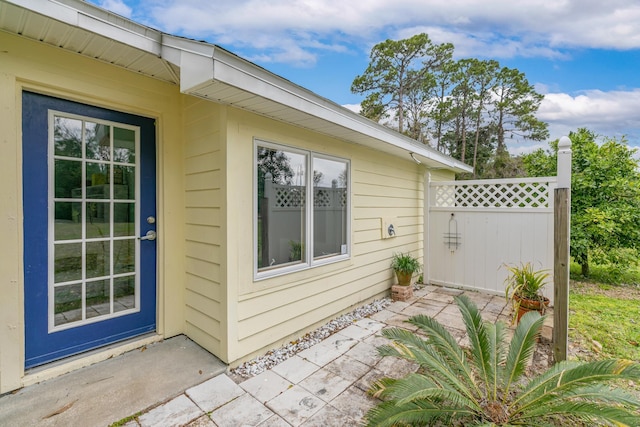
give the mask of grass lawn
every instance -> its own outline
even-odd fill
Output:
[[[578,281],[587,281],[592,283],[596,283],[616,285],[624,285],[640,287],[640,267],[635,266],[622,268],[617,268],[612,266],[598,265],[590,265],[590,278],[582,278],[580,266],[576,262],[571,262],[570,269],[570,273],[571,279]]]
[[[571,281],[570,288],[570,296],[569,337],[572,342],[584,350],[581,354],[591,358],[600,358],[613,357],[640,361],[640,267],[636,266],[619,267],[603,265],[590,265],[590,278],[582,278],[580,266],[572,261],[570,268]]]
[[[571,341],[589,351],[597,358],[614,357],[640,361],[640,288],[634,287],[572,281],[570,288],[570,302],[569,333]]]
[[[588,281],[580,276],[580,268],[576,265],[572,265],[571,270],[572,279],[570,284],[569,317],[569,357],[581,360],[596,360],[614,358],[626,359],[640,362],[640,271],[636,268],[630,268],[623,271],[616,271],[606,267],[596,266],[591,268],[592,275]],[[640,383],[631,381],[618,384],[640,399]]]

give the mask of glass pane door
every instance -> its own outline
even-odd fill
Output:
[[[53,155],[50,181],[53,188],[50,195],[52,221],[50,247],[50,330],[72,327],[135,311],[139,308],[137,271],[139,242],[136,238],[139,228],[136,211],[137,187],[137,154],[139,143],[139,130],[132,127],[55,112],[51,112]]]
[[[153,331],[156,326],[157,267],[156,212],[156,124],[154,119],[25,91],[22,95],[22,171],[24,227],[24,273],[25,367],[30,368],[58,359]],[[141,240],[142,235],[155,236]]]

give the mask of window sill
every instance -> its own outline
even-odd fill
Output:
[[[277,277],[279,277],[295,273],[316,269],[316,268],[345,261],[350,260],[352,256],[348,254],[315,259],[312,264],[303,263],[281,267],[276,267],[258,272],[254,272],[254,282],[258,282]]]

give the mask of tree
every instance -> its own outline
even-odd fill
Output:
[[[464,180],[467,179],[476,179],[480,178],[487,179],[493,175],[493,171],[495,156],[495,137],[492,129],[488,126],[483,126],[477,131],[474,142],[474,169],[473,173],[462,173],[456,175],[456,179]]]
[[[487,105],[490,101],[490,91],[493,86],[497,70],[499,69],[499,64],[496,60],[479,61],[474,59],[473,66],[473,81],[476,91],[475,121],[473,162],[472,165],[474,169],[474,178],[477,174],[479,147],[483,120]]]
[[[505,146],[497,148],[485,166],[483,170],[482,178],[489,179],[497,179],[521,177],[527,175],[523,165],[523,161],[521,156],[512,156],[508,151]]]
[[[636,150],[628,147],[624,139],[619,141],[608,137],[599,143],[596,134],[584,128],[569,134],[572,144],[571,223],[571,254],[581,267],[583,276],[588,277],[590,260],[620,266],[637,263],[640,245],[640,163],[633,157]],[[525,168],[529,176],[556,176],[557,140],[550,143],[551,150],[540,149],[523,157]]]
[[[492,92],[497,74],[500,69],[497,61],[489,60],[480,60],[471,58],[459,60],[449,68],[450,80],[450,91],[447,96],[447,104],[441,104],[448,106],[449,130],[443,137],[447,144],[449,153],[466,163],[470,156],[468,153],[473,143],[472,162],[475,170],[477,164],[479,146],[486,141],[481,141],[481,136],[487,136],[487,131],[494,128],[488,126],[489,112],[492,108]],[[440,87],[440,92],[435,95],[438,101],[445,95]],[[440,110],[435,110],[439,119],[442,115]]]
[[[451,122],[454,115],[453,103],[449,95],[450,89],[455,76],[456,64],[454,61],[450,60],[444,62],[437,68],[433,74],[434,83],[432,95],[432,101],[429,113],[431,119],[427,124],[427,128],[431,129],[431,133],[435,138],[435,148],[439,151],[444,151],[443,137],[446,132],[447,123]]]
[[[464,59],[457,62],[457,68],[454,79],[455,84],[451,92],[451,97],[456,118],[455,125],[455,139],[456,147],[452,150],[458,153],[458,158],[464,163],[466,159],[467,133],[470,119],[473,114],[473,106],[476,96],[475,88],[473,84],[474,60]]]
[[[547,124],[538,120],[535,115],[543,98],[527,80],[524,74],[516,69],[501,67],[497,61],[468,58],[453,61],[454,46],[450,43],[434,44],[427,34],[423,33],[403,40],[387,40],[376,45],[371,50],[369,63],[363,74],[356,77],[351,86],[352,93],[364,94],[365,98],[361,103],[361,115],[397,129],[401,133],[429,145],[462,161],[472,163],[476,171],[486,171],[496,177],[508,177],[519,172],[519,159],[513,159],[506,149],[506,138],[537,141],[548,138]],[[476,173],[473,177],[483,177],[482,173]]]
[[[640,401],[620,387],[614,388],[615,380],[640,381],[640,363],[624,360],[603,360],[586,363],[572,362],[560,362],[541,374],[527,378],[525,374],[528,362],[532,355],[544,320],[536,311],[523,316],[514,333],[510,343],[506,342],[506,326],[501,320],[494,324],[484,321],[476,305],[465,295],[455,297],[465,324],[470,348],[466,351],[441,323],[423,314],[411,317],[407,322],[419,329],[420,334],[397,328],[383,330],[382,335],[394,341],[392,345],[378,347],[381,355],[403,358],[421,366],[419,371],[399,379],[385,378],[374,383],[371,391],[384,401],[365,414],[366,425],[374,427],[452,425],[460,426],[571,425],[593,425],[597,422],[603,422],[607,425],[637,425]]]
[[[423,87],[422,80],[427,73],[452,55],[454,45],[448,44],[433,44],[427,34],[423,33],[406,39],[397,41],[389,40],[376,44],[370,54],[370,62],[364,73],[354,79],[351,89],[352,93],[367,94],[363,103],[363,115],[377,121],[393,112],[400,133],[404,133],[405,117],[405,104],[410,93],[415,90]]]
[[[273,182],[277,184],[285,184],[292,185],[295,173],[285,152],[264,147],[258,146],[257,151],[258,196],[260,202],[264,196],[265,178],[267,173],[271,174]]]
[[[544,96],[536,92],[533,86],[529,84],[524,74],[516,69],[504,67],[497,73],[494,89],[493,114],[495,126],[497,133],[497,152],[505,151],[505,139],[507,134],[525,139],[539,141],[549,137],[547,124],[536,119],[535,115]]]
[[[408,126],[405,132],[408,136],[422,143],[428,144],[426,128],[424,124],[427,117],[430,106],[432,102],[431,95],[432,90],[435,85],[435,80],[429,75],[419,78],[411,78],[412,75],[421,71],[411,70],[408,74],[409,80],[414,82],[414,84],[407,93],[406,100],[404,104],[403,113]]]

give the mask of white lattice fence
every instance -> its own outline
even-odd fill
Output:
[[[551,188],[556,178],[527,178],[514,180],[488,180],[440,182],[431,184],[431,207],[486,208],[520,208],[547,209],[551,207],[553,195]]]
[[[276,209],[288,209],[297,210],[305,205],[305,194],[306,188],[302,186],[293,186],[273,184],[273,196],[271,199],[271,208]],[[314,187],[314,208],[344,208],[346,204],[346,190],[343,188],[321,187]]]
[[[287,262],[291,254],[293,244],[300,243],[302,233],[314,232],[314,249],[318,253],[335,253],[335,248],[340,246],[342,242],[342,229],[344,222],[347,199],[347,193],[345,188],[331,187],[314,187],[314,202],[313,211],[314,225],[313,230],[304,230],[306,197],[307,188],[303,186],[284,185],[267,182],[265,186],[265,195],[264,199],[267,206],[267,220],[263,220],[262,226],[267,234],[265,239],[268,243],[268,255],[263,262],[268,263],[272,261],[279,264]]]
[[[505,265],[531,261],[537,268],[553,271],[553,193],[556,178],[542,178],[433,182],[429,186],[428,277],[432,283],[458,287],[480,289],[497,294],[504,293]],[[551,296],[553,285],[547,286],[547,296]]]

